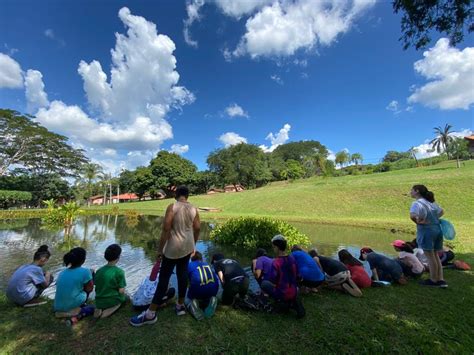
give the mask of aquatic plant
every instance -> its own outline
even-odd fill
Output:
[[[300,232],[294,227],[286,222],[276,219],[265,217],[242,217],[230,219],[223,224],[218,226],[210,233],[210,239],[217,243],[228,244],[250,248],[261,247],[266,247],[270,246],[272,237],[278,234],[284,235],[288,242],[288,246],[296,245],[307,246],[310,244],[309,238],[304,234]]]

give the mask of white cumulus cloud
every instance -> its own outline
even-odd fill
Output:
[[[287,123],[281,128],[279,132],[275,134],[273,133],[269,133],[267,137],[265,139],[270,141],[271,142],[271,146],[269,147],[264,145],[260,145],[260,148],[265,152],[272,152],[279,146],[285,143],[289,140],[289,132],[291,128],[291,126]]]
[[[42,73],[36,70],[29,69],[26,74],[24,81],[25,85],[25,94],[27,101],[27,108],[28,112],[32,113],[36,110],[42,107],[47,107],[49,104],[48,98],[46,93],[44,90],[44,86]]]
[[[184,105],[192,103],[195,99],[194,95],[184,87],[178,85],[179,75],[176,69],[175,44],[169,37],[157,33],[156,25],[142,17],[132,15],[126,7],[119,10],[119,17],[126,26],[126,34],[116,34],[116,46],[111,50],[112,60],[110,75],[105,73],[100,62],[96,60],[89,62],[81,61],[77,70],[84,82],[84,88],[89,105],[89,111],[75,105],[69,105],[60,100],[55,100],[48,104],[40,71],[31,71],[29,77],[32,85],[28,84],[27,97],[33,103],[40,107],[36,114],[36,120],[50,129],[69,137],[75,146],[87,147],[86,151],[93,161],[103,163],[109,171],[118,171],[123,168],[132,168],[147,163],[165,141],[173,137],[172,127],[166,120],[167,113],[173,109],[179,109]],[[180,146],[182,152],[186,146]]]
[[[245,112],[243,108],[237,104],[235,103],[234,103],[230,105],[225,109],[226,114],[230,117],[243,117],[248,118],[249,116],[247,112]]]
[[[233,52],[233,56],[241,56],[247,54],[253,58],[274,56],[278,57],[291,56],[301,49],[310,49],[318,45],[330,46],[339,35],[348,31],[357,17],[375,4],[375,0],[358,0],[350,1],[328,0],[321,1],[307,0],[287,1],[276,1],[270,6],[266,6],[246,21],[246,31],[237,47]]]
[[[6,54],[0,53],[0,88],[12,88],[10,89],[19,88],[23,88],[23,79],[21,67],[18,62],[17,62],[12,58]]]
[[[440,155],[437,151],[433,149],[432,145],[429,143],[432,139],[428,139],[424,141],[426,142],[412,148],[415,150],[415,154],[418,159],[421,159],[428,158]],[[464,130],[456,131],[451,133],[450,136],[454,137],[461,138],[472,135],[474,132],[470,129],[462,129]]]
[[[157,33],[156,25],[142,17],[132,15],[129,9],[124,7],[119,12],[119,17],[128,28],[127,34],[116,34],[116,44],[112,52],[112,67],[109,81],[99,62],[94,60],[89,64],[81,60],[78,71],[84,81],[84,88],[90,105],[101,113],[103,117],[107,119],[134,120],[137,115],[148,116],[154,119],[161,119],[168,113],[171,108],[191,103],[195,100],[194,95],[185,88],[177,85],[180,76],[176,70],[176,59],[173,54],[176,45],[168,36]]]
[[[247,143],[247,139],[233,132],[229,132],[222,134],[219,138],[219,140],[226,148],[235,145],[242,143]]]
[[[185,153],[189,151],[189,145],[173,144],[171,147],[170,151],[171,153],[175,153],[180,155]]]
[[[413,94],[408,99],[409,104],[420,103],[429,107],[438,108],[443,110],[462,109],[467,110],[474,102],[474,47],[468,47],[462,50],[449,46],[449,40],[445,38],[440,38],[434,47],[423,53],[424,59],[418,60],[414,65],[415,71],[427,79],[429,82],[421,87],[415,87]]]
[[[387,105],[386,110],[388,110],[394,112],[398,112],[399,110],[399,105],[398,101],[394,100],[393,100]]]

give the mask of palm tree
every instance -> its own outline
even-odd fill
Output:
[[[83,174],[85,178],[87,181],[88,191],[89,193],[88,206],[90,206],[90,198],[92,195],[92,182],[98,177],[101,172],[102,174],[102,169],[100,165],[92,163],[88,163],[84,165],[83,170]]]
[[[335,163],[340,165],[341,169],[344,165],[344,164],[348,163],[350,159],[350,157],[347,151],[345,150],[343,150],[337,153],[336,152]]]
[[[449,159],[449,155],[447,151],[447,148],[453,139],[451,135],[452,131],[451,130],[452,126],[448,124],[446,124],[444,128],[444,130],[441,126],[437,127],[434,127],[434,133],[436,134],[436,138],[433,139],[430,143],[432,146],[434,151],[436,148],[436,151],[440,154],[444,152],[448,155],[448,159]]]
[[[353,153],[350,158],[351,162],[355,163],[356,166],[358,166],[359,162],[362,164],[363,158],[362,154],[358,153]]]
[[[418,158],[417,160],[416,154],[418,153],[418,149],[415,147],[411,147],[408,152],[409,152],[414,159],[416,163],[417,168],[419,165]]]
[[[101,177],[102,181],[101,182],[103,186],[104,190],[103,204],[104,206],[107,202],[107,190],[111,183],[112,175],[107,173],[102,173]],[[112,198],[112,196],[109,197]]]

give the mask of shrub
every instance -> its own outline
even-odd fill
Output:
[[[5,209],[10,207],[17,206],[24,204],[28,202],[32,199],[32,195],[31,193],[26,191],[4,190],[0,190],[0,207]]]
[[[299,232],[296,228],[289,224],[280,220],[265,217],[261,218],[253,217],[242,217],[230,219],[223,224],[216,227],[211,233],[210,238],[215,242],[225,244],[230,244],[236,246],[242,246],[247,248],[266,247],[270,246],[272,237],[278,234],[284,235],[288,242],[288,246],[297,245],[308,246],[310,242],[307,236]]]

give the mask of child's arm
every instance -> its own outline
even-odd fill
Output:
[[[379,281],[379,279],[377,271],[374,267],[372,270],[372,277],[374,281]]]
[[[92,278],[90,281],[85,284],[83,288],[85,292],[89,293],[93,291],[94,285]]]
[[[174,215],[173,210],[173,205],[169,205],[166,211],[163,224],[162,231],[159,244],[158,250],[158,254],[159,256],[163,253],[163,249],[166,243],[169,238],[173,220]]]
[[[218,271],[218,273],[217,273],[220,280],[223,286],[224,282],[225,283],[224,279],[224,275],[222,271]]]

